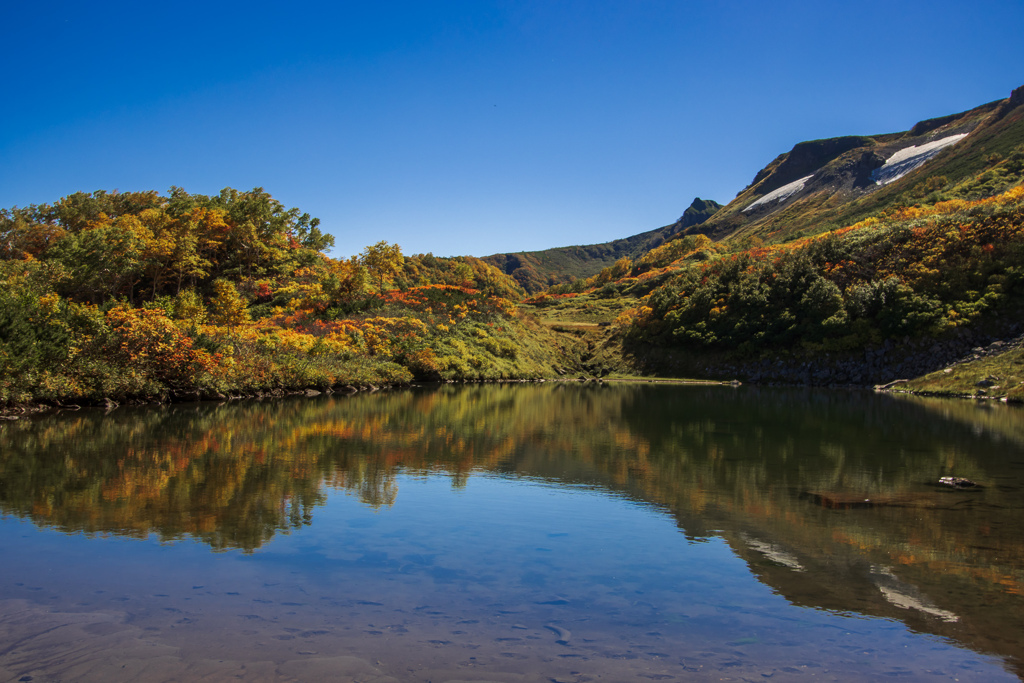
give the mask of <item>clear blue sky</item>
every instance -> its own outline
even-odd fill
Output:
[[[334,256],[348,256],[379,240],[400,244],[406,254],[473,255],[603,242],[674,222],[695,196],[729,202],[771,159],[805,139],[906,130],[916,122],[1004,98],[1024,81],[1023,0],[803,2],[571,1],[544,1],[231,3],[5,2],[0,17],[4,30],[0,119],[0,207],[50,202],[75,191],[169,189],[173,184],[201,194],[262,186],[287,206],[311,212],[337,240]]]

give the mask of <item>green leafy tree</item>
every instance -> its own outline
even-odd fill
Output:
[[[199,325],[205,322],[207,318],[207,311],[202,299],[196,291],[191,289],[187,289],[179,292],[174,299],[172,306],[173,317],[186,323],[193,326]]]
[[[138,222],[132,216],[112,222],[102,221],[78,233],[69,233],[54,246],[47,255],[65,268],[68,276],[61,288],[67,296],[96,303],[122,295],[132,298],[134,285],[141,279],[146,241],[139,229]]]
[[[227,238],[228,253],[234,256],[225,265],[224,272],[249,277],[284,273],[310,263],[322,250],[333,246],[333,237],[324,234],[318,229],[319,219],[311,218],[308,213],[300,214],[297,208],[287,209],[262,188],[258,187],[246,193],[229,188],[222,190],[218,198],[206,201],[212,206],[226,211],[226,222],[229,227]],[[179,197],[179,205],[189,205]]]
[[[377,281],[379,290],[383,291],[385,279],[397,273],[404,263],[404,257],[401,252],[400,246],[396,244],[390,244],[385,241],[380,241],[374,245],[366,247],[360,256],[360,261]]]

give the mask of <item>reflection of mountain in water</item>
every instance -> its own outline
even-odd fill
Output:
[[[971,403],[913,401],[856,393],[636,385],[598,386],[565,385],[448,387],[333,399],[197,406],[13,422],[0,428],[0,509],[62,530],[198,538],[216,548],[255,549],[274,535],[308,524],[329,487],[349,491],[371,506],[391,505],[399,494],[396,476],[402,472],[438,472],[462,487],[480,470],[606,488],[669,511],[689,538],[721,536],[762,581],[797,605],[899,619],[915,629],[950,637],[977,649],[1020,659],[1024,650],[1024,540],[1020,535],[1024,514],[1024,438],[1020,411],[1006,406],[984,410]],[[933,484],[943,475],[964,476],[983,484],[977,491],[950,491]]]

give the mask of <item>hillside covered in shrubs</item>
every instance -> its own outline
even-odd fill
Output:
[[[0,211],[0,404],[39,400],[57,403],[126,399],[163,400],[400,383],[421,379],[540,377],[554,375],[558,345],[548,330],[518,316],[513,302],[525,294],[515,281],[476,258],[436,258],[430,255],[404,256],[398,246],[381,242],[348,259],[333,259],[325,254],[334,239],[319,230],[317,220],[283,206],[260,188],[245,193],[227,188],[217,196],[192,195],[174,187],[169,193],[77,193],[52,204]]]
[[[916,125],[904,133],[803,142],[768,164],[728,206],[698,199],[677,224],[612,243],[544,252],[544,274],[528,277],[514,259],[409,255],[383,240],[348,258],[330,257],[333,240],[310,215],[286,208],[261,188],[203,196],[174,187],[168,192],[77,192],[50,204],[0,210],[0,404],[144,401],[260,395],[436,380],[540,379],[572,376],[649,375],[813,384],[877,384],[941,372],[967,389],[928,380],[943,391],[970,393],[973,385],[999,388],[1002,396],[1021,398],[1024,374],[1012,356],[994,360],[979,348],[1024,346],[1024,88],[1006,100]],[[963,365],[985,356],[985,378]]]

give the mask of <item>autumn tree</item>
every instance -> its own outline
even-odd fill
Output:
[[[228,253],[232,254],[235,262],[227,264],[224,273],[247,277],[286,272],[298,266],[307,265],[316,254],[334,245],[333,236],[323,234],[318,228],[319,220],[306,213],[301,214],[297,208],[287,209],[262,188],[257,187],[247,193],[225,187],[218,197],[207,201],[210,205],[225,210],[229,229],[227,237]]]
[[[110,220],[104,213],[97,220],[90,223],[87,228],[77,233],[68,233],[49,250],[48,256],[66,269],[67,276],[61,284],[62,293],[72,298],[96,303],[122,295],[132,298],[133,288],[142,275],[142,261],[147,240],[146,231],[133,216],[125,216],[116,220]]]
[[[174,319],[182,321],[187,325],[195,326],[203,323],[206,321],[208,313],[201,297],[195,290],[187,289],[179,292],[175,297],[171,308]]]
[[[215,293],[210,302],[210,321],[216,325],[234,326],[250,320],[245,299],[241,297],[233,284],[225,279],[214,280],[213,286]]]
[[[405,259],[398,244],[391,245],[385,241],[380,241],[374,245],[366,247],[360,256],[360,261],[366,268],[378,281],[378,289],[383,291],[385,278],[392,276],[401,268]]]
[[[66,230],[54,222],[39,222],[35,207],[22,208],[0,209],[0,259],[23,259],[37,258],[67,234]]]
[[[366,269],[358,257],[353,256],[346,260],[342,259],[328,261],[329,274],[323,279],[325,287],[334,300],[350,300],[362,294],[366,283]]]

